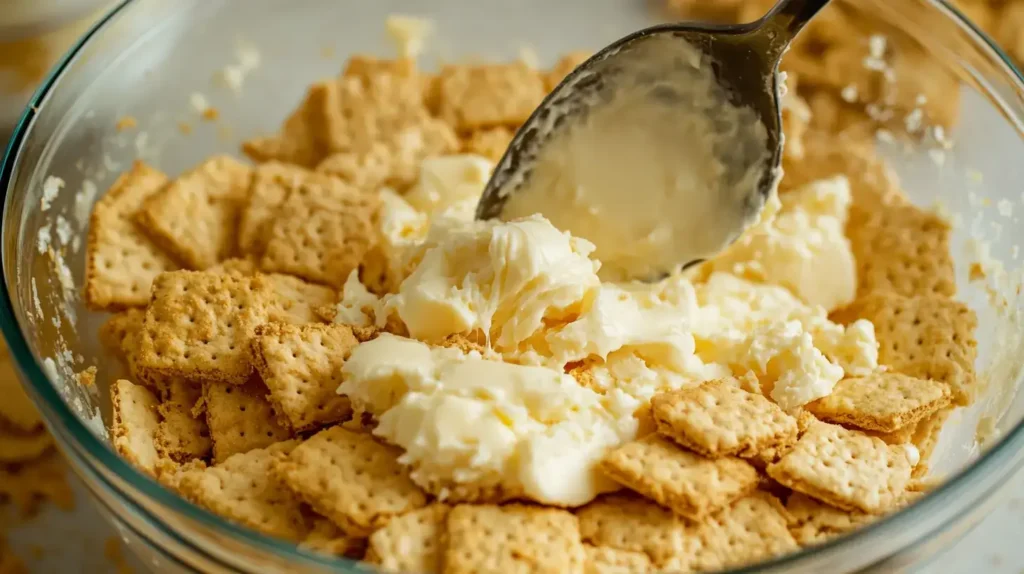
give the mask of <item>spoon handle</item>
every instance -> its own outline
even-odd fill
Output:
[[[775,33],[772,39],[772,46],[779,55],[806,24],[823,8],[828,4],[830,0],[780,0],[770,12],[763,19],[763,26],[772,29]]]

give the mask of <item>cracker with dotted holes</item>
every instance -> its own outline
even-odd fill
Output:
[[[262,276],[246,277],[188,271],[177,271],[159,275],[154,284],[151,302],[147,310],[141,337],[137,367],[155,374],[240,384],[247,381],[252,371],[247,346],[256,326],[266,321],[267,305],[272,295],[270,284]]]
[[[885,512],[897,503],[910,478],[911,468],[906,452],[902,447],[889,445],[877,438],[836,425],[817,422],[801,437],[794,448],[777,462],[767,467],[768,475],[783,485],[844,510],[858,510],[871,513]]]
[[[206,272],[211,273],[231,275],[246,277],[255,275],[258,271],[258,267],[257,263],[253,258],[247,257],[237,257],[223,260],[216,265],[205,270]]]
[[[745,391],[726,380],[712,380],[695,387],[659,394],[651,399],[652,411],[660,433],[687,448],[707,457],[738,456],[749,457],[767,448],[779,447],[796,442],[798,430],[797,421],[764,396]]]
[[[920,421],[915,427],[910,440],[917,448],[919,452],[919,460],[912,472],[912,478],[924,477],[928,472],[929,468],[928,462],[937,444],[944,424],[952,412],[954,408],[945,408]]]
[[[949,387],[941,382],[911,377],[897,373],[884,372],[841,380],[830,395],[810,403],[805,407],[820,420],[886,433],[911,425],[948,405],[950,401]]]
[[[289,116],[275,135],[255,138],[243,142],[242,149],[246,156],[258,163],[262,163],[274,161],[311,168],[328,156],[327,139],[324,132],[327,115],[333,111],[329,109],[328,93],[337,86],[333,79],[312,84],[307,90],[302,102]]]
[[[291,432],[279,423],[271,405],[265,398],[268,390],[258,376],[253,376],[245,385],[233,385],[217,382],[208,382],[203,385],[203,400],[212,447],[214,463],[220,463],[235,454],[261,448],[291,438]]]
[[[877,292],[860,298],[834,315],[838,321],[848,323],[857,318],[866,319],[873,323],[879,346],[879,363],[907,375],[938,380],[951,386],[953,403],[963,406],[972,403],[976,389],[976,381],[974,365],[977,355],[977,343],[975,337],[978,316],[961,302],[937,295],[905,297],[890,293]]]
[[[177,481],[178,489],[183,496],[225,518],[266,534],[295,542],[301,541],[310,530],[300,502],[271,472],[271,466],[278,457],[285,456],[295,448],[297,441],[287,441],[233,456],[213,467],[184,471]]]
[[[878,291],[906,296],[933,295],[954,296],[956,291],[955,276],[949,241],[950,225],[937,215],[923,210],[911,204],[887,206],[861,221],[854,220],[846,229],[857,265],[858,296]]]
[[[580,520],[580,531],[585,541],[598,546],[604,546],[646,554],[656,564],[661,564],[673,557],[691,555],[696,548],[693,544],[694,539],[688,534],[686,521],[666,508],[638,495],[624,492],[603,495],[575,512]]]
[[[326,555],[344,557],[356,560],[362,560],[366,551],[367,539],[347,536],[339,528],[326,518],[316,517],[308,534],[299,547]]]
[[[275,472],[293,491],[316,511],[331,520],[350,536],[366,536],[384,525],[393,518],[426,505],[427,497],[409,478],[407,470],[397,462],[402,450],[378,442],[369,434],[353,432],[337,426],[320,432],[304,442],[285,459],[275,464]]]
[[[321,197],[328,201],[336,201],[339,209],[350,209],[354,211],[373,210],[373,198],[337,178],[296,166],[277,163],[269,163],[257,167],[254,171],[252,187],[246,205],[242,208],[238,232],[238,244],[240,252],[257,257],[261,256],[266,246],[267,236],[274,221],[286,201],[295,201],[309,197]]]
[[[510,485],[500,476],[491,476],[480,478],[469,483],[434,477],[420,473],[418,465],[413,465],[410,470],[416,484],[428,494],[445,503],[498,504],[524,498],[524,493],[522,488],[516,485]]]
[[[786,508],[790,516],[790,531],[798,543],[804,546],[820,543],[830,538],[841,535],[854,530],[875,520],[878,516],[858,511],[847,511],[830,506],[798,492],[794,492],[787,500]]]
[[[577,518],[565,510],[516,504],[503,506],[485,505],[458,505],[449,512],[447,520],[447,546],[444,552],[443,566],[445,574],[457,574],[481,572],[511,572],[582,573],[585,560]]]
[[[591,53],[583,51],[575,51],[566,54],[561,57],[551,69],[544,74],[545,89],[549,92],[554,90],[562,81],[566,77],[576,68],[590,58]]]
[[[160,420],[157,408],[159,400],[155,394],[146,388],[123,379],[115,382],[110,388],[113,408],[110,434],[114,448],[121,456],[140,469],[152,475],[156,469],[159,456],[155,440]]]
[[[334,153],[326,158],[316,166],[316,172],[337,178],[366,193],[375,193],[391,179],[395,160],[392,150],[380,142],[374,142],[366,152],[356,152],[350,151]]]
[[[372,218],[363,213],[337,206],[334,202],[311,198],[305,200],[287,201],[273,222],[261,266],[266,271],[292,274],[312,282],[341,287],[352,271],[357,270],[376,240],[376,231]]]
[[[48,433],[41,431],[29,434],[15,433],[9,432],[0,426],[0,464],[12,464],[32,461],[39,458],[54,446],[53,439]]]
[[[711,517],[696,530],[701,543],[693,564],[698,571],[729,569],[751,564],[795,550],[798,546],[788,528],[789,522],[788,512],[774,496],[765,492],[757,491],[736,501],[726,509]]]
[[[156,276],[162,272],[177,269],[178,265],[172,258],[146,237],[133,221],[133,216],[146,200],[164,188],[169,180],[165,174],[137,160],[131,170],[122,174],[103,197],[95,205],[91,215],[87,241],[85,279],[85,303],[90,309],[111,311],[131,307],[142,307],[148,303],[151,284]]]
[[[251,343],[253,362],[269,391],[269,400],[283,421],[297,433],[347,419],[352,415],[352,409],[348,398],[336,393],[342,382],[342,368],[352,349],[359,343],[348,326],[316,324],[302,325],[267,324],[258,327]]]
[[[494,162],[500,161],[512,140],[515,132],[508,127],[498,126],[499,127],[487,128],[473,131],[463,140],[462,151],[482,156]]]
[[[158,408],[161,418],[155,439],[158,452],[164,457],[182,464],[191,460],[207,458],[211,453],[212,445],[205,417],[193,415],[193,411],[202,396],[202,385],[180,378],[175,378],[168,381],[164,388],[163,396]]]
[[[124,350],[124,342],[126,337],[137,334],[141,331],[145,315],[145,309],[131,308],[112,315],[101,325],[98,332],[99,340],[104,349],[121,360],[125,361]]]
[[[291,275],[279,274],[270,274],[265,276],[265,280],[269,283],[273,293],[268,306],[268,320],[272,322],[302,325],[321,322],[319,316],[314,309],[337,302],[337,294],[334,289],[326,286],[309,283]]]
[[[183,174],[146,200],[136,214],[136,221],[151,240],[191,269],[205,269],[232,255],[235,250],[237,226],[239,212],[248,195],[252,172],[251,168],[228,156],[216,156]]]
[[[369,538],[366,561],[387,572],[417,572],[428,573],[441,571],[442,538],[445,528],[449,507],[443,504],[433,504],[395,518],[373,533]]]
[[[524,122],[541,102],[546,94],[544,82],[539,72],[520,62],[506,64],[486,65],[450,65],[443,68],[439,75],[440,116],[458,131],[462,132],[499,126],[516,127]]]
[[[609,547],[602,547],[585,544],[584,548],[585,566],[584,570],[585,574],[642,574],[652,570],[650,558],[642,552],[627,551]]]
[[[698,521],[755,489],[758,483],[758,473],[749,463],[737,458],[728,457],[709,459],[679,447],[667,439],[656,435],[651,435],[640,440],[628,443],[608,453],[601,463],[602,470],[613,479],[685,517]]]
[[[795,445],[795,441],[790,443],[783,443],[776,446],[763,449],[759,451],[753,456],[746,459],[757,469],[763,472],[766,466],[776,461],[789,451]],[[797,439],[804,434],[811,425],[818,420],[807,410],[801,409],[799,413],[796,417],[798,431],[797,435]]]

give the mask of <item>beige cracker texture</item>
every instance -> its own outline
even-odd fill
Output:
[[[177,269],[177,265],[168,255],[148,240],[136,226],[132,218],[144,201],[164,187],[168,181],[165,175],[141,162],[135,162],[131,170],[122,174],[108,191],[95,205],[92,212],[87,240],[85,282],[85,301],[90,310],[114,310],[130,307],[144,306],[148,303],[151,285],[155,277],[162,272]]]
[[[392,173],[394,160],[391,150],[384,144],[375,142],[367,152],[363,153],[347,151],[335,153],[329,156],[317,165],[316,172],[340,179],[364,192],[371,193],[377,192],[389,179]]]
[[[877,292],[858,299],[847,308],[837,313],[837,319],[846,324],[855,318],[869,319],[874,325],[879,347],[879,363],[904,374],[921,378],[933,378],[950,385],[954,403],[962,406],[972,403],[976,391],[974,363],[977,355],[977,343],[975,337],[977,315],[963,303],[938,295],[903,297],[895,294]]]
[[[270,404],[266,399],[267,388],[255,375],[246,385],[230,385],[218,382],[208,382],[203,385],[203,399],[207,423],[212,444],[214,462],[218,463],[233,455],[268,446],[291,437],[291,433],[279,424]]]
[[[474,131],[462,141],[462,151],[482,156],[494,162],[498,162],[504,155],[514,135],[513,130],[507,127],[499,126],[500,127],[488,128]]]
[[[266,303],[272,295],[268,283],[261,276],[247,277],[189,271],[178,271],[159,275],[154,284],[151,304],[147,309],[138,361],[141,369],[156,374],[241,384],[247,381],[252,371],[248,353],[248,342],[256,327],[265,321],[267,314]]]
[[[286,458],[276,465],[275,471],[291,489],[317,512],[330,519],[351,536],[367,536],[374,530],[383,526],[394,517],[427,505],[427,497],[410,479],[406,470],[398,463],[399,449],[378,442],[368,434],[353,432],[340,427],[333,427],[317,434],[303,443]]]
[[[734,455],[749,457],[765,449],[788,445],[796,441],[798,429],[796,419],[763,396],[745,391],[724,380],[713,380],[693,388],[679,390],[657,395],[651,401],[653,413],[660,433],[687,448],[708,457],[718,457]]]
[[[748,463],[740,459],[730,457],[709,459],[679,447],[663,437],[652,435],[612,450],[601,462],[601,469],[613,479],[687,518],[698,520],[722,508],[756,488],[758,481],[757,471]]]
[[[571,573],[582,574],[585,560],[577,518],[570,513],[560,509],[511,504],[506,506],[484,505],[458,505],[449,512],[447,522],[447,547],[444,554],[443,569],[444,574],[463,574],[483,572],[522,573]]]
[[[313,518],[312,525],[309,533],[299,546],[303,548],[327,555],[344,557],[357,560],[363,560],[366,549],[367,540],[363,538],[349,537],[328,519],[318,516]]]
[[[163,391],[163,397],[158,407],[161,419],[156,436],[156,448],[163,457],[182,463],[197,459],[205,459],[210,455],[212,447],[209,430],[205,418],[192,413],[202,394],[202,386],[180,378],[168,380]]]
[[[797,544],[788,529],[789,519],[787,511],[775,497],[765,492],[758,491],[736,501],[726,509],[712,516],[696,530],[701,544],[693,563],[700,572],[732,568],[755,563],[797,549]]]
[[[354,191],[338,196],[311,196],[299,198],[293,193],[275,216],[268,235],[267,246],[260,265],[266,271],[292,274],[312,282],[340,287],[352,271],[358,268],[377,240],[374,216],[377,205],[366,200],[367,195]]]
[[[275,161],[312,168],[328,154],[326,138],[322,135],[327,109],[326,95],[334,81],[312,83],[298,107],[284,122],[278,134],[266,137],[257,138],[243,142],[242,148],[244,153],[253,160],[261,163]]]
[[[137,222],[152,240],[189,268],[203,270],[234,254],[239,210],[247,197],[251,179],[251,168],[228,156],[217,156],[207,160],[192,170],[183,174],[160,191],[147,199],[136,215]]]
[[[655,565],[663,564],[675,559],[691,559],[696,551],[696,539],[689,534],[687,522],[681,517],[655,503],[634,494],[619,493],[603,496],[576,511],[579,522],[582,539],[593,546],[613,548],[624,551],[645,553]]]
[[[228,519],[270,535],[296,542],[301,541],[310,530],[299,500],[279,482],[270,470],[273,462],[277,457],[287,455],[296,445],[295,440],[275,444],[267,448],[236,455],[215,466],[200,470],[188,470],[179,478],[178,487],[183,495],[198,504]]]
[[[263,276],[269,284],[273,294],[268,305],[268,321],[273,322],[300,325],[321,322],[315,310],[326,305],[333,305],[337,300],[337,293],[330,287],[308,283],[296,277],[282,274],[271,274]]]
[[[370,536],[366,560],[386,572],[399,572],[434,573],[441,571],[442,536],[444,532],[449,507],[442,504],[433,504],[395,518]]]
[[[931,295],[953,296],[956,291],[955,277],[949,242],[950,226],[937,215],[925,211],[911,204],[890,206],[877,210],[862,221],[855,220],[848,226],[847,231],[858,268],[858,296],[878,291],[906,296]]]
[[[643,574],[652,570],[652,566],[649,558],[645,553],[629,551],[608,547],[600,547],[588,545],[584,545],[585,566],[584,570],[585,574]]]
[[[919,450],[919,463],[913,468],[912,477],[917,478],[925,476],[929,469],[928,462],[938,442],[944,424],[952,412],[954,408],[945,408],[920,421],[916,426],[910,440]]]
[[[878,516],[858,511],[848,511],[838,509],[818,501],[801,493],[795,492],[787,499],[786,508],[790,516],[790,530],[797,542],[804,546],[820,543],[830,538],[849,532],[875,520]]]
[[[546,94],[543,78],[537,71],[520,62],[498,65],[451,65],[443,67],[439,76],[440,114],[442,118],[461,132],[500,126],[515,127],[523,123],[540,103]]]
[[[806,408],[818,418],[828,422],[850,425],[883,433],[889,433],[917,422],[949,404],[950,394],[948,385],[935,381],[910,377],[896,373],[876,373],[868,376],[845,379],[837,384],[831,395],[808,404]]]
[[[888,445],[879,439],[835,425],[818,422],[802,436],[793,449],[778,461],[767,468],[768,475],[785,486],[841,509],[852,511],[857,510],[872,513],[885,512],[897,503],[910,479],[911,467],[906,452],[902,447]]]
[[[347,357],[358,342],[348,326],[315,324],[299,326],[275,324],[259,326],[251,343],[253,362],[269,391],[269,399],[286,424],[296,431],[303,431],[346,419],[352,414],[348,398],[337,394],[337,390],[342,382],[341,371]]]
[[[150,474],[155,474],[159,457],[155,441],[159,423],[159,415],[157,411],[158,399],[150,390],[125,380],[118,380],[110,387],[113,409],[111,429],[110,433],[115,450],[123,457],[138,468]]]

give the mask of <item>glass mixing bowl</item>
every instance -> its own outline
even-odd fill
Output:
[[[230,523],[179,498],[114,454],[103,430],[109,418],[105,373],[115,360],[102,352],[95,333],[103,317],[85,310],[80,296],[83,268],[82,234],[94,199],[134,157],[144,158],[172,175],[216,152],[237,153],[240,140],[273,130],[299,100],[308,82],[336,73],[351,52],[392,53],[382,27],[388,14],[405,13],[433,18],[436,32],[424,66],[436,65],[435,57],[515,58],[527,48],[548,65],[563,51],[598,48],[614,38],[664,17],[642,0],[518,0],[510,3],[475,0],[305,0],[133,0],[114,8],[73,48],[35,95],[9,144],[0,179],[5,198],[2,228],[3,292],[0,323],[28,389],[74,469],[135,552],[159,571],[357,571],[352,563],[313,554]],[[953,9],[938,0],[853,0],[853,4],[920,42],[933,65],[960,78],[963,116],[949,137],[957,143],[948,150],[880,143],[914,201],[927,206],[940,200],[957,224],[953,239],[961,297],[979,312],[979,363],[984,388],[977,403],[946,427],[933,467],[948,480],[918,503],[850,535],[756,567],[765,572],[844,572],[871,569],[894,571],[918,564],[952,543],[983,516],[1024,460],[1024,398],[1018,393],[1023,353],[1018,274],[990,267],[985,280],[968,282],[969,265],[978,255],[1016,270],[1024,209],[1019,183],[1024,180],[1024,85],[1004,55]],[[259,68],[249,70],[238,93],[217,81],[225,66],[236,65],[254,48],[262,55]],[[73,373],[91,365],[100,367],[100,383],[89,390],[76,385]],[[202,121],[198,110],[206,102],[221,111],[217,121]],[[139,128],[121,132],[115,125],[124,116],[136,118]],[[979,427],[990,441],[977,442]]]

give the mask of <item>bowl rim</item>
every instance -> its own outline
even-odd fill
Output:
[[[187,500],[136,468],[116,453],[110,444],[93,433],[62,399],[31,350],[17,320],[8,286],[5,280],[0,282],[0,328],[28,393],[43,415],[47,425],[57,427],[88,466],[99,464],[149,500],[236,542],[274,553],[278,556],[335,570],[358,572],[355,560],[322,555],[285,541],[237,524]],[[844,547],[885,538],[914,522],[915,518],[939,510],[951,500],[968,500],[964,507],[982,501],[1007,481],[1017,469],[1010,466],[1013,458],[1024,451],[1024,424],[1024,419],[969,465],[960,469],[914,503],[854,531],[770,560],[727,571],[731,573],[750,573],[796,566],[808,558],[830,553]],[[0,197],[3,207],[2,228],[7,224],[8,193],[21,159],[21,148],[47,98],[84,49],[126,11],[146,0],[121,0],[94,23],[57,62],[29,100],[6,146],[0,165]],[[985,33],[946,0],[920,0],[961,28],[978,48],[989,51],[1008,79],[1015,83],[1018,91],[1024,94],[1024,77],[1006,53]],[[96,472],[103,482],[136,511],[142,513],[159,529],[206,554],[206,550],[182,538],[183,534],[172,528]],[[915,540],[887,555],[877,557],[876,563],[897,554],[947,525],[948,520],[920,534]],[[972,492],[970,488],[984,472],[996,478],[984,492]],[[5,279],[10,261],[0,252]],[[188,9],[184,3],[176,9]]]

